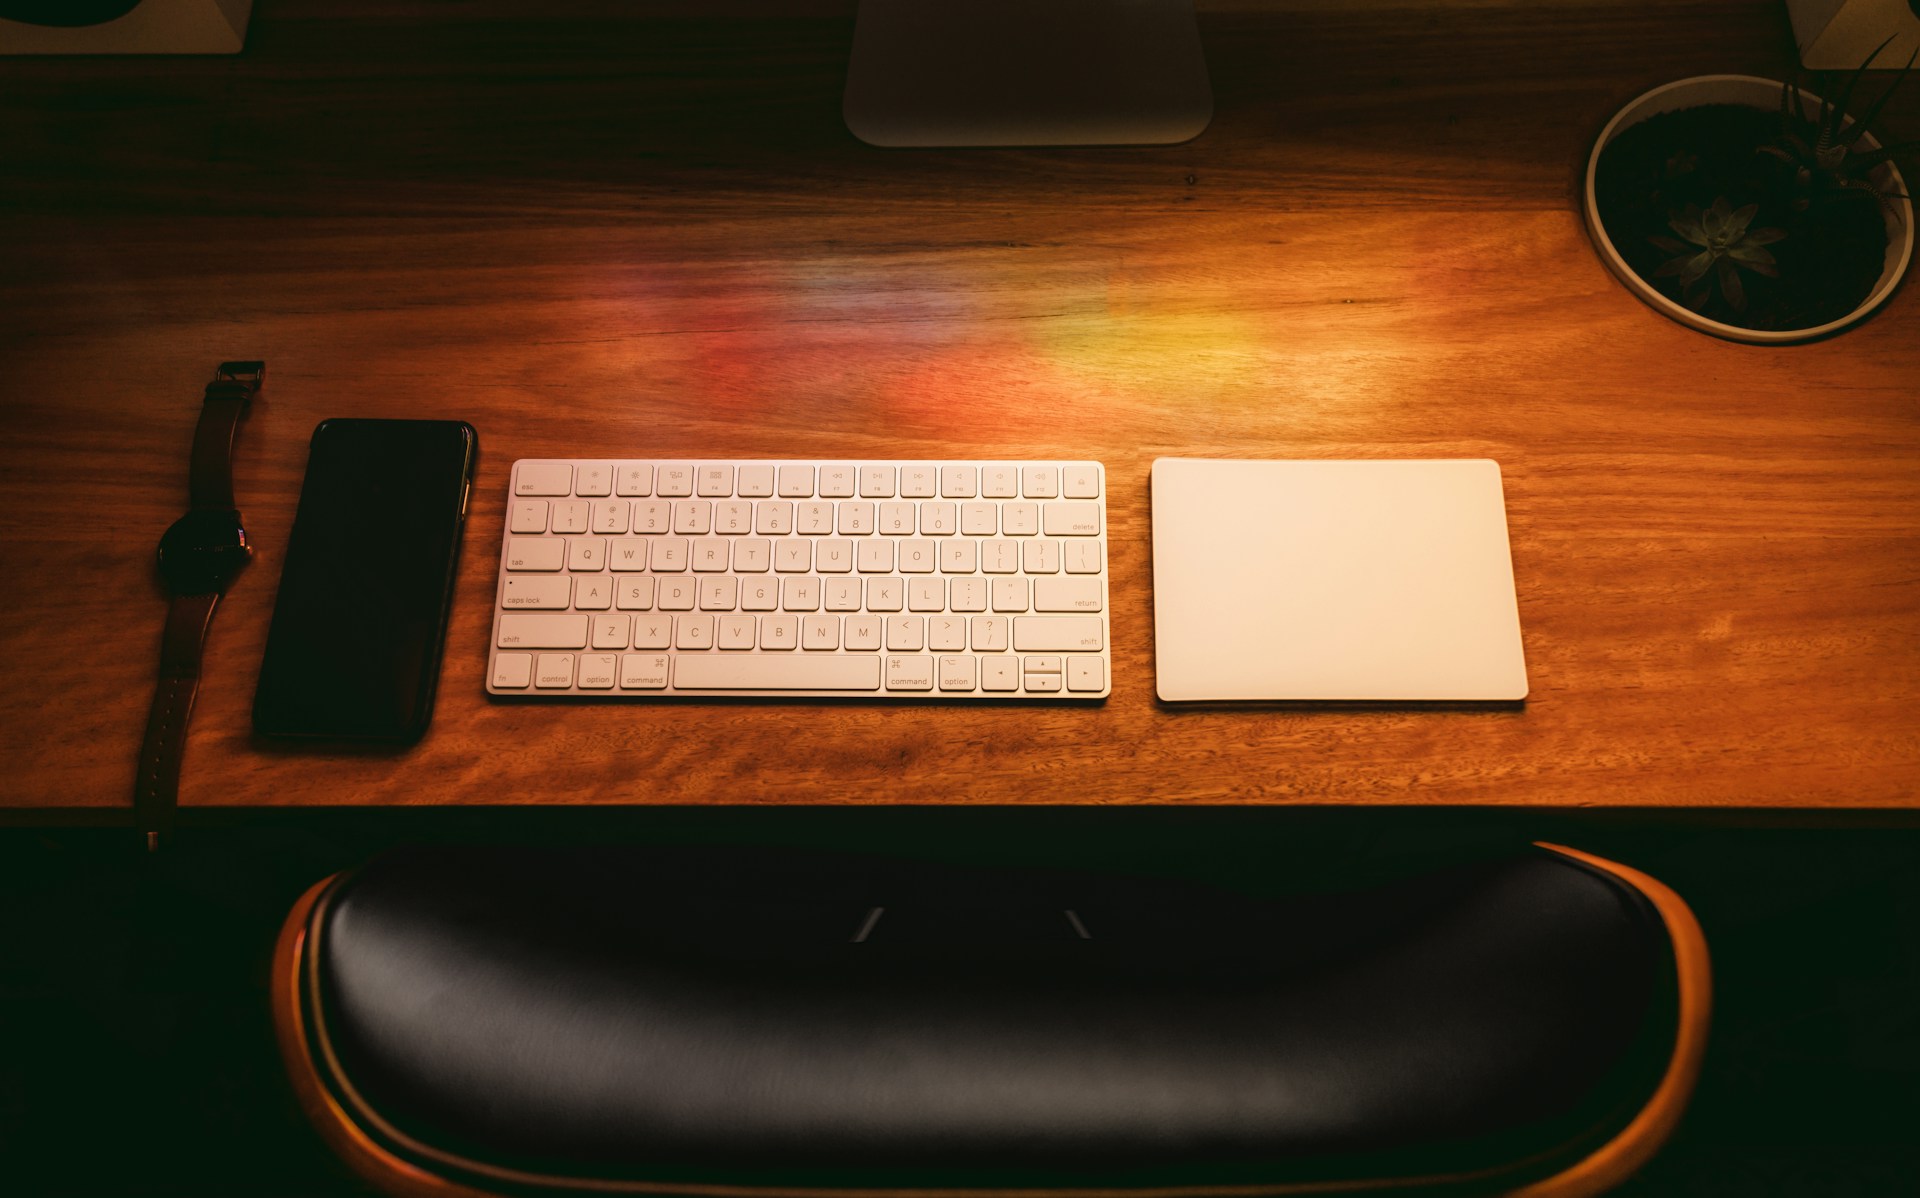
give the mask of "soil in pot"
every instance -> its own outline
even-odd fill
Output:
[[[1779,129],[1779,114],[1739,105],[1706,105],[1657,115],[1620,132],[1601,153],[1594,180],[1598,212],[1608,237],[1630,268],[1677,302],[1685,303],[1679,278],[1656,274],[1675,254],[1655,244],[1655,237],[1670,243],[1678,237],[1669,222],[1691,207],[1706,212],[1722,197],[1734,208],[1758,204],[1750,229],[1781,229],[1786,235],[1764,246],[1776,261],[1777,279],[1749,269],[1739,272],[1745,306],[1737,309],[1715,284],[1700,314],[1727,324],[1758,330],[1808,329],[1847,316],[1871,294],[1883,272],[1888,241],[1883,209],[1865,192],[1820,200],[1800,212],[1789,207],[1790,167],[1757,150],[1773,141]]]

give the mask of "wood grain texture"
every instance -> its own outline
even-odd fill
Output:
[[[153,680],[163,608],[152,546],[186,502],[185,464],[203,381],[223,357],[267,358],[269,387],[239,437],[235,484],[260,552],[217,614],[182,784],[186,805],[579,803],[1251,803],[1914,807],[1920,789],[1920,303],[1910,286],[1862,328],[1819,345],[1767,350],[1707,340],[1648,311],[1605,273],[1584,237],[1574,192],[1590,139],[1619,103],[1689,73],[1787,71],[1792,38],[1777,2],[1202,6],[1218,116],[1195,143],[1160,149],[881,152],[855,143],[837,117],[852,4],[756,5],[744,21],[688,6],[601,3],[359,4],[261,0],[247,53],[236,60],[0,60],[0,504],[13,611],[0,625],[0,807],[124,807]],[[1098,457],[1109,468],[1115,686],[1100,707],[743,703],[538,705],[489,701],[481,687],[508,467],[518,456]],[[1524,710],[1172,709],[1154,700],[1147,470],[1157,457],[1491,456],[1502,464],[1532,695]],[[253,740],[247,713],[312,426],[348,414],[468,419],[480,430],[481,459],[434,730],[406,752],[286,750]],[[1881,119],[1895,134],[1920,135],[1920,86]]]

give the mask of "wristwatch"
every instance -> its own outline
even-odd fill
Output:
[[[223,362],[207,387],[192,449],[190,469],[190,509],[164,533],[159,545],[157,566],[171,599],[162,640],[160,676],[140,754],[134,792],[134,812],[149,851],[157,848],[173,817],[187,726],[199,681],[205,636],[219,598],[251,558],[252,549],[233,495],[231,453],[235,432],[264,379],[265,363],[257,361]]]

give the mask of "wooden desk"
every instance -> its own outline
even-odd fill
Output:
[[[1219,113],[1200,140],[1168,149],[884,153],[855,143],[837,117],[853,2],[776,5],[752,21],[713,17],[707,7],[540,2],[342,6],[330,0],[260,0],[248,53],[235,60],[0,60],[0,537],[12,601],[0,628],[0,804],[17,809],[125,808],[153,677],[163,607],[152,547],[185,502],[185,461],[203,381],[222,357],[267,358],[270,387],[239,438],[237,488],[260,552],[217,616],[181,794],[185,805],[809,803],[1247,803],[1914,807],[1920,786],[1920,301],[1910,287],[1865,327],[1823,344],[1767,351],[1710,340],[1664,321],[1607,276],[1582,233],[1574,186],[1592,135],[1620,102],[1663,80],[1720,70],[1776,75],[1792,65],[1792,39],[1778,1],[1202,5]],[[1103,706],[492,703],[481,685],[507,468],[517,456],[1099,457],[1109,467],[1115,690]],[[1503,465],[1532,696],[1524,710],[1171,710],[1154,700],[1146,477],[1154,456],[1491,456]],[[311,427],[335,414],[467,418],[481,431],[482,456],[434,730],[406,753],[286,751],[253,742],[247,715]],[[1920,135],[1920,85],[1911,84],[1882,124]]]

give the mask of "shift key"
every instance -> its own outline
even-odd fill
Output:
[[[1098,651],[1104,648],[1104,621],[1097,617],[1016,617],[1013,622],[1013,649],[1019,652]]]
[[[499,620],[498,647],[526,649],[579,649],[586,647],[589,617],[584,614],[541,614],[501,613]]]

